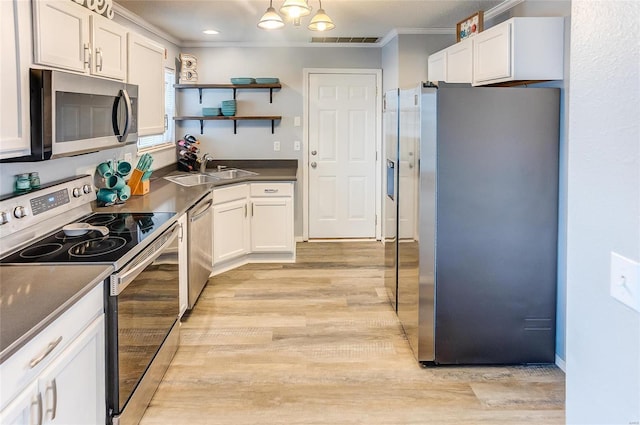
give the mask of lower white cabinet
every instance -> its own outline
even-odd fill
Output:
[[[294,216],[293,182],[260,182],[258,183],[247,183],[214,189],[213,226],[213,257],[214,273],[230,269],[236,266],[250,262],[295,261]]]
[[[64,332],[72,329],[79,322],[84,326],[86,318],[84,313],[96,310],[91,306],[86,304],[60,318],[32,340],[35,345],[43,347],[37,349],[37,355],[32,356],[34,346],[25,346],[25,350],[19,351],[2,365],[2,398],[10,400],[0,412],[0,424],[104,424],[106,415],[105,398],[105,324],[102,312],[88,323],[79,334],[68,340],[72,336]],[[101,285],[92,292],[91,297],[102,305],[103,289]],[[10,392],[15,391],[19,393],[12,397]],[[55,349],[64,345],[59,352]]]

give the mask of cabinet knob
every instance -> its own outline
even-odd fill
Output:
[[[315,162],[313,162],[309,165],[311,165],[311,167],[315,169],[317,167],[317,163]]]

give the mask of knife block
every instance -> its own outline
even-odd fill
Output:
[[[131,195],[144,195],[148,193],[150,189],[149,184],[149,180],[142,180],[143,174],[145,173],[137,169],[134,169],[131,177],[127,184],[131,189]]]

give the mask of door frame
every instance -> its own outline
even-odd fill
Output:
[[[375,212],[376,216],[375,235],[376,240],[381,240],[381,200],[382,182],[381,159],[382,137],[382,69],[367,69],[351,68],[347,69],[333,68],[303,68],[303,147],[302,151],[303,186],[303,241],[309,241],[309,160],[308,156],[309,128],[308,122],[309,118],[309,79],[312,74],[350,74],[375,75],[376,79],[376,94],[375,101],[376,105],[375,126],[375,148],[376,154],[375,165]]]

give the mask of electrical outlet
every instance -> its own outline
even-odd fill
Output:
[[[301,145],[300,141],[296,141],[298,140],[294,141],[294,151],[300,151],[301,147]]]
[[[278,141],[274,141],[273,147],[274,151],[280,151],[280,142]]]
[[[619,301],[637,311],[640,312],[640,264],[634,261],[624,257],[614,252],[611,252],[610,289],[610,295]]]
[[[124,154],[124,161],[131,163],[132,161],[132,153],[128,152]]]

